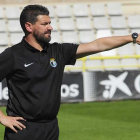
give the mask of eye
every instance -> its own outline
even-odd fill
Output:
[[[51,22],[44,22],[46,23],[42,23],[41,25],[45,25],[44,26],[49,24],[50,26]]]

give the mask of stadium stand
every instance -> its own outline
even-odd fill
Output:
[[[50,12],[51,22],[53,28],[52,37],[51,43],[56,42],[62,43],[66,42],[73,43],[85,43],[90,42],[98,38],[110,36],[125,35],[131,34],[132,32],[136,32],[140,33],[140,2],[137,0],[131,1],[133,0],[125,0],[117,2],[111,0],[105,1],[106,0],[98,1],[91,1],[87,2],[83,1],[68,1],[70,2],[65,1],[61,2],[60,0],[50,1],[41,0],[38,4],[42,4],[48,8]],[[86,70],[113,70],[118,69],[116,70],[127,69],[138,69],[140,66],[140,47],[131,43],[121,48],[116,49],[89,56],[84,59],[78,61],[75,67],[72,67],[73,71],[81,71],[81,69]],[[23,33],[19,23],[19,15],[23,6],[32,3],[37,3],[35,0],[31,2],[30,0],[13,0],[11,6],[9,0],[3,1],[5,0],[0,0],[0,34],[0,47],[2,46],[3,49],[0,49],[0,51],[7,47],[9,47],[20,41],[23,35]],[[71,70],[69,66],[66,70]]]
[[[105,8],[105,4],[101,3],[97,3],[93,4],[90,4],[90,9],[92,17],[93,16],[105,16],[106,14]]]

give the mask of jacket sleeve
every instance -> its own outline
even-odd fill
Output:
[[[10,48],[8,48],[4,50],[0,55],[0,81],[1,81],[5,78],[11,73],[12,73],[12,72],[14,68],[14,59],[12,51]]]

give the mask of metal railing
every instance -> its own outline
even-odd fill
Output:
[[[68,71],[73,70],[79,70],[79,69],[83,71],[84,72],[89,69],[96,69],[98,68],[104,70],[107,68],[120,68],[122,69],[128,67],[135,67],[140,68],[140,64],[134,65],[133,64],[127,65],[119,65],[107,66],[101,65],[103,66],[86,66],[86,61],[89,60],[98,60],[113,59],[119,59],[119,60],[123,59],[127,59],[132,58],[139,59],[140,57],[140,55],[128,55],[122,56],[119,55],[115,56],[96,56],[90,57],[92,56],[88,57],[85,57],[77,60],[82,60],[82,66],[75,66],[71,67],[67,67],[64,69]]]

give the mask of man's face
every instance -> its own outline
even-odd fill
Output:
[[[32,31],[34,38],[38,41],[36,42],[42,43],[46,43],[50,42],[51,38],[51,30],[53,30],[53,29],[50,24],[51,24],[51,21],[49,16],[45,15],[40,15],[36,17],[38,18],[36,19],[38,19],[34,25],[33,23],[33,33]]]

